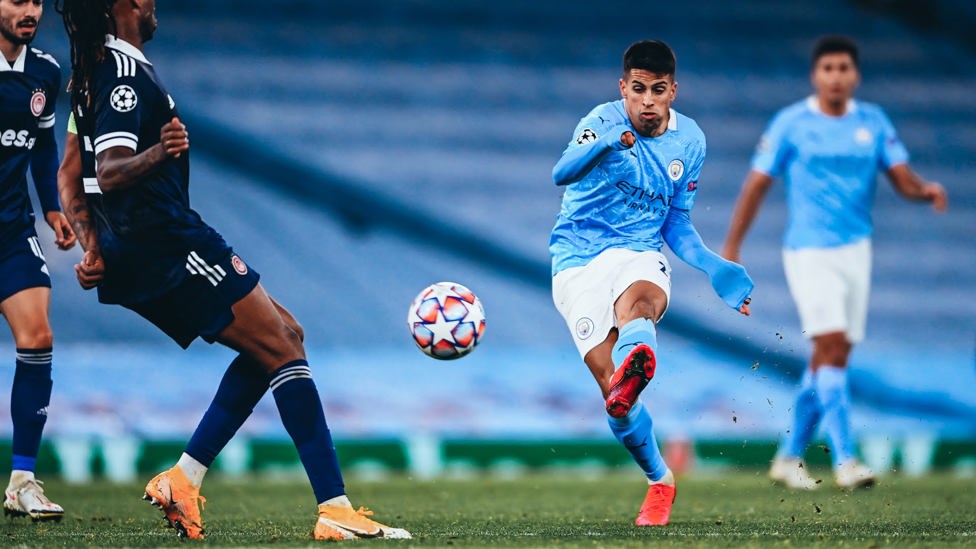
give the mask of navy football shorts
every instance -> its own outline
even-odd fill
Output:
[[[28,232],[4,245],[0,245],[0,298],[0,302],[25,289],[37,287],[51,287],[51,282],[47,267],[36,232],[32,227]]]
[[[199,337],[210,343],[214,342],[221,331],[231,324],[235,318],[232,309],[233,305],[245,297],[258,285],[260,274],[232,252],[220,260],[211,263],[193,251],[188,255],[186,267],[189,275],[177,286],[161,296],[146,302],[123,305],[150,321],[178,343],[182,348],[187,348],[193,340]]]

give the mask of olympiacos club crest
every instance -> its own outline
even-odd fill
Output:
[[[248,269],[244,261],[235,254],[231,258],[231,262],[234,269],[238,274],[243,275],[247,274]]]
[[[30,102],[31,113],[36,117],[39,117],[43,112],[44,108],[46,105],[46,96],[44,91],[38,89],[33,92]]]

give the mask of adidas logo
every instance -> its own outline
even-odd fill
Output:
[[[48,416],[48,407],[46,406],[37,411],[36,414],[39,415]]]

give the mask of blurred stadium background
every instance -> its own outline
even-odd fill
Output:
[[[595,104],[616,98],[621,53],[634,40],[655,37],[669,42],[679,55],[677,109],[697,119],[709,138],[709,153],[693,218],[709,245],[719,248],[754,145],[775,110],[808,94],[808,50],[816,35],[839,32],[853,35],[863,47],[863,83],[858,97],[883,104],[907,144],[918,172],[947,186],[952,206],[944,217],[900,199],[881,181],[876,204],[875,273],[867,341],[855,350],[852,381],[861,451],[875,468],[923,475],[932,465],[976,475],[976,322],[976,192],[970,182],[976,163],[976,48],[971,32],[976,12],[967,0],[911,1],[780,0],[661,2],[363,0],[351,1],[168,0],[157,5],[160,28],[147,49],[192,133],[192,203],[263,276],[263,285],[303,323],[313,367],[346,471],[373,474],[406,470],[416,476],[560,466],[601,470],[629,462],[607,431],[597,391],[550,299],[547,239],[561,196],[549,174],[579,118]],[[715,298],[702,274],[674,260],[674,300],[661,326],[660,372],[644,396],[674,466],[710,468],[765,464],[786,421],[795,382],[808,354],[781,271],[779,243],[785,217],[782,188],[774,189],[744,249],[744,260],[757,284],[752,318],[741,318]],[[78,481],[102,475],[124,481],[174,461],[211,397],[231,352],[198,342],[186,353],[132,312],[99,304],[75,284],[72,267],[82,253],[55,251],[46,227],[39,227],[54,280],[55,390],[40,467]],[[406,307],[421,288],[440,279],[461,282],[480,295],[489,317],[486,338],[477,352],[455,363],[438,363],[416,351],[405,328]],[[299,465],[268,397],[217,464],[224,472],[294,471]],[[9,451],[13,342],[4,335],[0,347],[0,431]],[[48,3],[36,45],[59,58],[67,82],[68,50],[59,16]],[[68,108],[62,95],[56,132],[63,135]],[[814,450],[808,459],[824,465],[823,451]]]

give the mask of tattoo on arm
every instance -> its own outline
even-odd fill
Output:
[[[101,152],[98,156],[98,183],[104,192],[130,188],[140,183],[144,178],[152,173],[169,158],[161,144],[157,144],[138,154],[131,154],[130,150],[119,147],[115,147]]]
[[[91,216],[86,197],[84,192],[75,191],[68,199],[64,205],[64,212],[77,236],[79,243],[85,251],[97,250],[97,238],[94,226],[91,220]]]

